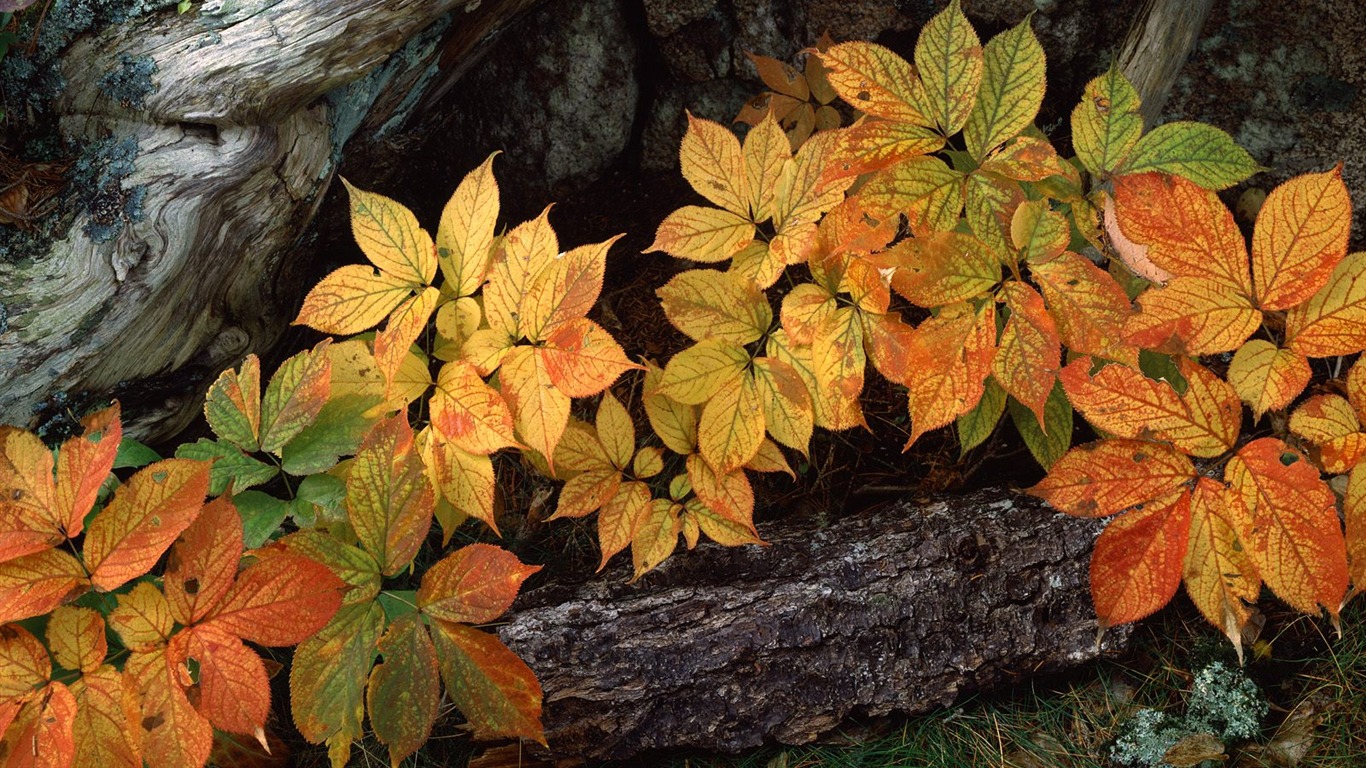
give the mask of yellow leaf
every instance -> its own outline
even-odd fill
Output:
[[[559,326],[545,338],[543,346],[535,348],[535,354],[550,380],[561,392],[570,397],[588,397],[602,392],[628,370],[639,367],[628,360],[620,346],[604,328],[587,318],[574,318]]]
[[[676,547],[681,528],[679,516],[682,506],[667,499],[654,499],[640,517],[636,532],[631,544],[635,575],[632,582],[657,566],[670,556]]]
[[[664,371],[647,361],[643,389],[642,402],[652,429],[670,450],[681,455],[692,454],[696,448],[699,413],[697,406],[681,403],[659,392]]]
[[[50,616],[46,630],[47,643],[55,660],[64,668],[89,674],[104,662],[108,647],[105,635],[105,623],[101,615],[93,609],[68,605],[64,605],[55,609]]]
[[[1189,359],[1178,360],[1178,369],[1187,382],[1187,388],[1182,398],[1191,419],[1188,425],[1174,424],[1167,426],[1164,434],[1179,448],[1199,457],[1215,457],[1234,447],[1240,434],[1242,422],[1242,408],[1236,392],[1232,386],[1208,369]]]
[[[1346,377],[1347,398],[1352,405],[1359,419],[1366,422],[1366,363],[1361,363],[1358,357],[1358,362],[1353,364]]]
[[[142,768],[142,713],[137,694],[128,678],[112,666],[104,665],[73,682],[70,687],[77,705],[73,734],[75,745],[75,765],[97,765],[107,768]]]
[[[903,212],[907,217],[912,232],[918,235],[931,231],[952,231],[961,217],[964,201],[964,175],[936,157],[921,156],[910,158],[875,174],[859,191],[858,196],[868,213],[876,217],[889,217]]]
[[[757,536],[757,531],[753,522],[754,492],[742,468],[724,472],[718,471],[700,455],[694,454],[687,457],[687,476],[693,491],[699,501],[716,514],[743,527]]]
[[[1042,297],[1027,284],[1011,280],[1002,287],[1001,294],[1010,313],[999,341],[999,347],[992,363],[992,373],[1004,389],[1032,411],[1040,424],[1045,424],[1044,405],[1052,389],[1060,363],[1060,341],[1053,317],[1045,308]]]
[[[977,99],[963,129],[963,135],[969,153],[978,160],[985,158],[989,151],[1018,134],[1032,123],[1042,103],[1045,87],[1045,58],[1043,50],[1031,29],[1031,18],[989,40],[983,51],[985,68]]]
[[[429,401],[431,425],[445,438],[469,453],[488,455],[504,447],[516,445],[512,415],[503,397],[483,380],[469,363],[461,360],[445,364],[440,371],[433,394]]]
[[[829,178],[826,171],[831,165],[830,157],[838,140],[834,132],[825,132],[811,137],[800,147],[792,161],[785,162],[774,204],[773,225],[779,236],[793,232],[804,225],[815,224],[824,213],[832,209],[845,199],[844,192],[854,183],[854,177]],[[788,258],[787,263],[797,263]]]
[[[425,394],[432,386],[433,382],[429,368],[429,360],[418,347],[411,347],[403,358],[393,380],[388,388],[388,398],[385,404],[385,412],[391,412],[405,407]]]
[[[617,469],[608,455],[600,440],[597,428],[576,419],[571,418],[557,446],[554,458],[557,471],[568,477],[571,473],[598,470],[613,470]]]
[[[1012,244],[1023,257],[1032,264],[1040,264],[1055,258],[1067,248],[1071,238],[1070,225],[1062,213],[1052,210],[1047,200],[1027,201],[1017,207],[1012,218],[1011,229]]]
[[[898,293],[917,306],[930,308],[952,304],[983,295],[1001,280],[1001,264],[976,237],[958,232],[931,232],[924,236],[904,239],[877,256],[879,265],[896,267],[891,284]]]
[[[515,341],[507,332],[491,328],[481,328],[469,336],[461,350],[461,357],[469,361],[482,376],[488,376],[500,367],[503,361],[513,348]]]
[[[124,646],[135,652],[148,651],[165,642],[171,636],[174,625],[174,621],[169,603],[160,590],[151,581],[142,581],[135,584],[129,592],[117,595],[116,606],[109,615],[108,622],[118,635]]]
[[[499,376],[502,394],[512,410],[517,434],[521,436],[523,443],[546,457],[553,472],[553,457],[556,446],[568,422],[571,398],[554,384],[542,355],[533,347],[517,346],[506,358],[500,370]]]
[[[1143,127],[1138,93],[1119,70],[1112,66],[1106,73],[1091,80],[1085,87],[1083,97],[1071,114],[1071,124],[1073,144],[1079,160],[1093,176],[1103,177],[1121,165],[1139,141]]]
[[[1350,577],[1354,587],[1354,594],[1366,591],[1366,462],[1358,465],[1350,472],[1343,503],[1346,531],[1346,543],[1350,568]]]
[[[725,127],[712,121],[696,117],[687,112],[688,127],[683,138],[679,156],[682,174],[695,191],[719,207],[741,216],[749,215],[749,195],[744,158],[739,140]]]
[[[1321,478],[1318,470],[1280,440],[1273,438],[1261,438],[1243,446],[1225,467],[1225,479],[1230,487],[1226,498],[1241,539],[1248,545],[1259,573],[1279,598],[1302,613],[1317,614],[1322,606],[1336,620],[1348,583],[1345,543],[1333,493]]]
[[[1337,265],[1327,283],[1307,301],[1291,309],[1286,316],[1286,343],[1289,348],[1311,357],[1325,357],[1354,354],[1366,348],[1366,252],[1357,252],[1349,255]]]
[[[696,542],[698,532],[704,533],[714,541],[723,546],[739,546],[747,544],[767,545],[753,531],[711,510],[695,497],[685,504],[685,523],[690,520],[694,522],[696,530],[689,534],[685,527],[685,534],[688,538],[691,548]]]
[[[428,287],[420,293],[404,302],[392,312],[384,329],[376,334],[373,347],[376,362],[387,381],[392,382],[412,346],[426,329],[428,321],[435,310],[440,291],[436,288]]]
[[[837,301],[830,291],[822,286],[811,283],[800,283],[783,297],[780,313],[782,326],[795,344],[808,345],[812,343],[816,331],[837,308]]]
[[[663,471],[663,450],[655,446],[644,446],[638,450],[634,457],[631,470],[636,478],[648,478],[656,476]]]
[[[744,348],[734,342],[722,339],[706,339],[675,354],[666,366],[655,392],[686,405],[701,405],[738,379],[751,359]]]
[[[787,265],[784,256],[774,252],[769,243],[756,240],[735,254],[727,271],[739,279],[750,283],[760,290],[764,290],[772,286],[784,272]]]
[[[413,286],[401,279],[365,265],[346,265],[332,272],[310,290],[293,324],[306,325],[324,333],[340,335],[351,335],[374,327],[411,294]]]
[[[1261,580],[1246,546],[1239,539],[1226,504],[1224,486],[1211,479],[1201,477],[1192,492],[1191,525],[1183,576],[1186,592],[1205,618],[1221,630],[1234,646],[1241,662],[1242,656],[1242,631],[1249,623],[1260,592]]]
[[[755,341],[768,331],[774,314],[766,298],[755,286],[729,273],[707,270],[687,270],[676,275],[656,291],[666,316],[673,325],[695,341],[711,338],[725,339],[743,345]]]
[[[601,293],[607,252],[620,235],[606,241],[576,248],[556,257],[532,278],[520,303],[519,327],[523,336],[533,341],[542,341],[568,322],[582,318],[591,310]]]
[[[1203,355],[1235,350],[1261,326],[1262,316],[1247,297],[1231,286],[1202,278],[1176,277],[1164,287],[1149,289],[1138,297],[1141,312],[1130,316],[1126,324],[1126,340],[1134,344],[1168,354]]]
[[[1303,303],[1321,289],[1346,254],[1351,225],[1351,200],[1342,178],[1340,164],[1332,170],[1319,174],[1305,174],[1291,179],[1272,190],[1258,213],[1252,241],[1253,285],[1258,305],[1265,310],[1287,309]]]
[[[1311,373],[1308,361],[1296,351],[1276,347],[1272,342],[1262,339],[1251,339],[1237,350],[1229,367],[1227,378],[1239,395],[1251,408],[1257,420],[1268,410],[1279,410],[1295,399],[1309,382]]]
[[[598,515],[598,533],[602,557],[597,571],[601,571],[611,557],[631,545],[642,519],[648,512],[653,502],[648,485],[637,481],[629,481],[622,484],[615,495],[604,504]]]
[[[767,431],[775,440],[806,455],[814,425],[814,407],[810,394],[802,378],[792,366],[780,360],[766,357],[754,360],[754,378]]]
[[[935,123],[927,115],[933,111],[924,85],[912,66],[894,52],[877,44],[856,41],[837,44],[817,55],[824,66],[829,84],[847,103],[864,113],[889,120],[912,123],[928,127]]]
[[[1015,208],[1026,200],[1018,184],[1012,184],[1005,177],[979,169],[967,176],[965,183],[965,217],[971,231],[984,245],[992,257],[1004,264],[1014,259],[1010,240],[1010,226]]]
[[[437,311],[435,322],[436,339],[433,343],[433,356],[440,360],[448,362],[462,357],[462,349],[465,344],[478,329],[482,319],[482,310],[478,302],[472,297],[462,297],[453,301],[449,301],[441,305]]]
[[[484,281],[489,265],[500,202],[498,185],[492,172],[492,164],[496,151],[478,167],[467,174],[443,208],[435,244],[446,285],[454,289],[457,297],[468,297],[473,295]]]
[[[437,271],[438,262],[435,247],[429,234],[421,228],[410,210],[390,198],[358,189],[342,179],[349,194],[352,232],[358,245],[369,260],[384,273],[404,281],[414,288],[430,285]]]
[[[379,371],[365,341],[358,339],[349,339],[344,341],[330,344],[326,351],[327,357],[331,364],[331,397],[335,399],[353,395],[364,397],[383,397],[386,386],[382,375]]]
[[[644,252],[661,251],[677,258],[706,263],[716,263],[732,258],[754,240],[755,225],[743,216],[716,208],[700,206],[684,206],[669,214],[659,226],[653,242]]]
[[[792,469],[786,458],[777,444],[766,438],[761,444],[759,451],[754,456],[743,468],[762,473],[786,473],[790,479],[796,481],[796,474]]]
[[[914,60],[925,87],[926,94],[935,122],[946,136],[956,133],[963,128],[974,106],[983,77],[983,50],[977,34],[962,11],[958,0],[954,0],[945,9],[930,19],[922,29],[915,47]]]
[[[814,398],[822,403],[817,414],[823,416],[820,426],[835,431],[866,425],[859,401],[863,388],[867,360],[859,312],[850,307],[840,307],[827,315],[815,332],[812,344],[812,368],[817,386]]]
[[[990,153],[978,170],[988,174],[1002,176],[1011,180],[1029,182],[1043,182],[1052,176],[1073,179],[1077,173],[1075,167],[1059,156],[1056,150],[1046,139],[1039,136],[1022,134]],[[1052,191],[1046,188],[1042,190],[1052,196]]]
[[[483,287],[484,312],[490,327],[514,339],[519,336],[519,321],[523,299],[534,276],[554,260],[559,253],[558,239],[548,220],[550,209],[548,205],[537,218],[521,223],[506,233],[495,247],[487,284]]]
[[[634,424],[629,413],[610,391],[604,393],[599,405],[596,416],[596,429],[598,438],[613,466],[619,470],[624,470],[629,464],[635,452],[635,437]]]
[[[0,638],[0,669],[4,674],[0,678],[0,701],[9,704],[20,698],[28,698],[48,683],[52,673],[52,666],[48,651],[41,641],[20,625],[8,627]],[[8,722],[0,718],[0,723],[8,726]]]
[[[1291,415],[1289,425],[1291,432],[1315,444],[1321,444],[1355,433],[1361,429],[1361,425],[1356,414],[1348,401],[1340,396],[1332,394],[1320,394],[1309,398],[1299,405]]]
[[[774,200],[784,165],[792,156],[790,141],[770,112],[769,114],[749,131],[744,139],[742,155],[744,159],[748,196],[748,208],[751,221],[760,222],[772,217]]]
[[[494,470],[489,456],[473,454],[464,450],[456,444],[433,436],[422,452],[428,477],[437,494],[457,512],[482,521],[498,534],[495,513],[495,501],[496,491]],[[464,517],[442,520],[443,532],[443,544],[449,541],[455,528]]]
[[[556,509],[550,520],[566,518],[579,518],[587,516],[598,509],[616,495],[621,483],[621,475],[616,469],[608,470],[592,470],[575,475],[569,479],[561,489]]]
[[[745,372],[739,378],[738,382],[722,387],[703,405],[698,430],[698,439],[701,455],[720,472],[730,472],[741,467],[753,457],[763,439],[765,429],[763,412],[753,375]]]

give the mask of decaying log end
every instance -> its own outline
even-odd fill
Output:
[[[948,705],[964,694],[1071,667],[1127,645],[1128,629],[1112,629],[1096,646],[1096,621],[1089,597],[1089,554],[1100,523],[1061,516],[1035,499],[1001,489],[953,499],[896,504],[822,528],[800,526],[772,534],[770,547],[708,547],[676,556],[635,585],[625,584],[625,568],[568,592],[562,586],[534,590],[521,597],[499,635],[539,676],[545,695],[544,723],[553,755],[626,759],[643,751],[678,748],[736,751],[768,743],[807,744],[838,728],[847,718],[923,712]]]

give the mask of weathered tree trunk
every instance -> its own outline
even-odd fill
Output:
[[[1130,29],[1117,60],[1122,71],[1135,86],[1142,100],[1140,110],[1146,126],[1151,127],[1162,114],[1172,87],[1195,44],[1213,5],[1213,0],[1147,0]]]
[[[1087,662],[1128,642],[1126,628],[1109,630],[1100,649],[1088,585],[1088,558],[1100,522],[1064,517],[1030,497],[994,489],[955,499],[894,504],[824,527],[792,525],[768,534],[771,546],[727,549],[710,545],[672,559],[634,585],[624,583],[625,569],[577,588],[549,587],[522,596],[499,636],[536,671],[545,693],[544,720],[552,754],[623,759],[646,750],[683,747],[734,752],[770,741],[797,745],[815,740],[849,717],[925,712],[975,691]]]
[[[114,236],[100,236],[89,225],[110,211],[79,210],[65,232],[37,260],[0,262],[0,423],[28,423],[34,405],[54,391],[108,391],[120,384],[188,368],[201,371],[201,383],[181,382],[159,406],[145,403],[126,430],[145,439],[174,435],[195,412],[206,380],[250,351],[265,350],[281,335],[300,297],[298,281],[281,280],[298,257],[299,243],[332,177],[344,143],[359,128],[380,126],[429,81],[439,58],[459,63],[493,27],[504,25],[533,0],[375,2],[285,0],[273,3],[202,3],[192,15],[166,15],[119,24],[77,42],[61,55],[67,87],[55,104],[64,139],[78,146],[112,137],[130,147],[132,173],[115,183]],[[148,79],[142,90],[111,90],[118,76],[139,74]],[[121,202],[138,195],[141,217],[125,216]]]

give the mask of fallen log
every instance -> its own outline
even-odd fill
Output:
[[[792,745],[814,742],[851,718],[927,712],[969,694],[1082,664],[1127,645],[1128,628],[1110,629],[1097,647],[1097,624],[1089,595],[1087,562],[1100,522],[1066,517],[1017,492],[995,489],[956,498],[897,503],[822,527],[809,522],[768,533],[770,547],[704,547],[686,556],[677,555],[635,584],[626,584],[627,568],[578,587],[552,585],[523,594],[499,635],[537,674],[545,691],[544,724],[553,756],[624,759],[649,750],[688,748],[733,752],[774,741]]]

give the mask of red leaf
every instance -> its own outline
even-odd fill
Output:
[[[1150,615],[1168,603],[1180,585],[1191,520],[1190,494],[1184,490],[1113,519],[1097,540],[1092,556],[1090,571],[1092,595],[1101,627],[1107,627],[1132,622]]]

